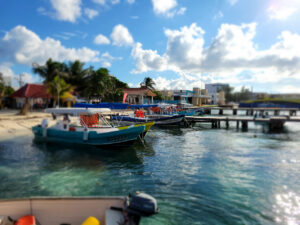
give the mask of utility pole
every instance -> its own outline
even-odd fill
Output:
[[[20,89],[23,85],[24,85],[22,77],[25,75],[23,74],[19,74],[19,77],[15,77],[15,78],[19,84]]]

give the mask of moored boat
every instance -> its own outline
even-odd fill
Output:
[[[98,225],[102,224],[107,225],[117,225],[121,224],[128,225],[138,225],[142,216],[150,216],[158,212],[157,203],[155,199],[151,196],[143,193],[137,193],[127,197],[39,197],[22,199],[4,200],[0,200],[0,224],[9,225],[35,225],[39,224],[44,225]]]
[[[51,108],[44,111],[52,114],[55,120],[57,116],[63,116],[63,120],[58,120],[57,123],[50,127],[48,127],[48,122],[45,118],[41,125],[34,126],[32,129],[36,139],[45,141],[63,143],[67,143],[82,144],[102,146],[119,145],[126,145],[131,144],[139,138],[143,133],[147,132],[146,127],[149,129],[151,124],[141,124],[137,126],[114,127],[100,115],[106,112],[110,112],[110,110],[101,108],[94,109],[74,108]],[[72,122],[69,116],[73,116],[78,119]]]
[[[118,121],[122,123],[122,122],[128,124],[135,124],[151,122],[155,122],[155,126],[162,126],[179,125],[183,120],[185,116],[186,115],[159,115],[153,114],[155,115],[147,115],[142,117],[132,116],[118,115],[120,116],[112,116],[112,119]]]

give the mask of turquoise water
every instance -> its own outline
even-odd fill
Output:
[[[230,129],[210,129],[209,125],[203,125],[185,129],[151,129],[146,138],[146,147],[139,143],[127,149],[119,150],[103,150],[98,148],[69,146],[48,145],[33,142],[31,137],[10,141],[0,142],[0,198],[12,198],[30,196],[66,196],[123,195],[138,190],[146,192],[158,199],[160,210],[159,214],[143,220],[142,224],[275,224],[300,224],[300,126],[287,124],[284,132],[275,134],[263,133],[260,126],[250,126],[248,132],[237,131],[233,123]]]

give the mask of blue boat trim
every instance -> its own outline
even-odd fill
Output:
[[[35,137],[47,141],[51,141],[61,143],[65,143],[84,144],[101,146],[114,145],[120,145],[120,144],[136,140],[141,133],[145,131],[145,126],[132,127],[127,129],[109,132],[103,133],[98,133],[95,131],[88,131],[88,138],[85,142],[84,138],[84,131],[77,131],[73,132],[66,130],[60,130],[49,128],[47,130],[47,136],[43,138],[43,128],[40,126],[34,126],[32,129],[35,135]]]

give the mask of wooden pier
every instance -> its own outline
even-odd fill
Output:
[[[211,123],[212,128],[221,128],[221,122],[225,122],[225,126],[228,130],[229,126],[229,122],[236,122],[236,128],[239,129],[241,123],[241,128],[245,131],[248,127],[248,123],[250,122],[254,122],[260,124],[264,124],[269,126],[270,131],[278,131],[282,130],[285,122],[299,122],[300,124],[300,117],[282,116],[276,116],[265,118],[258,118],[246,116],[186,116],[185,118],[189,124],[202,123]]]
[[[206,114],[212,114],[212,110],[216,110],[218,111],[218,115],[224,115],[224,111],[227,110],[228,112],[228,110],[232,111],[232,115],[238,115],[238,111],[245,111],[245,114],[249,116],[253,116],[255,113],[263,115],[266,112],[273,112],[274,116],[279,116],[282,111],[288,112],[289,116],[295,116],[297,115],[297,111],[300,111],[300,109],[298,108],[240,108],[222,107],[201,107],[199,108],[203,109]]]

